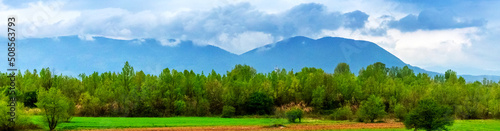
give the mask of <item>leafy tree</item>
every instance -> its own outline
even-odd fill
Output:
[[[446,126],[451,126],[453,123],[452,111],[450,107],[444,106],[439,105],[435,100],[429,99],[425,99],[418,102],[418,106],[414,109],[407,115],[405,120],[404,123],[407,129],[415,128],[415,130],[422,129],[424,129],[428,131],[435,130],[447,130]]]
[[[370,95],[370,97],[365,101],[361,103],[361,106],[359,110],[359,116],[362,120],[366,119],[373,123],[375,119],[382,117],[387,114],[386,113],[385,110],[384,112],[385,106],[383,103],[381,98],[377,97],[374,95]]]
[[[379,108],[403,120],[409,111],[416,108],[420,99],[431,98],[440,104],[451,107],[454,117],[468,119],[477,119],[500,118],[500,83],[485,79],[480,82],[468,82],[462,77],[457,76],[455,71],[449,70],[442,75],[431,77],[424,73],[415,74],[408,66],[387,68],[383,63],[378,62],[361,69],[358,76],[351,72],[347,63],[339,63],[332,74],[324,72],[322,69],[306,67],[297,72],[282,69],[267,73],[259,73],[253,68],[247,65],[237,65],[230,71],[220,74],[213,71],[206,76],[202,73],[198,74],[190,70],[177,71],[166,68],[158,75],[146,74],[142,71],[134,71],[127,61],[120,72],[106,72],[100,73],[94,72],[90,75],[80,74],[81,79],[60,75],[54,75],[49,68],[43,68],[41,72],[26,70],[23,75],[19,70],[16,76],[17,95],[18,101],[31,108],[36,107],[38,92],[54,88],[60,90],[60,95],[68,98],[68,114],[66,119],[70,119],[75,110],[79,116],[144,116],[148,117],[181,115],[188,116],[221,115],[270,114],[269,107],[275,106],[283,108],[292,103],[302,103],[313,107],[314,111],[325,114],[337,113],[336,116],[345,116],[347,110],[345,105],[351,105],[361,119],[368,121],[369,115],[361,113],[361,111],[371,111],[374,106],[365,106],[370,95],[378,96],[380,105],[386,108]],[[0,87],[8,87],[9,83],[8,73],[0,73]],[[262,97],[256,97],[255,92],[260,92]],[[285,116],[285,109],[281,109],[281,115]],[[268,101],[268,97],[272,102],[258,102],[254,101]],[[2,90],[4,94],[8,94],[7,90]],[[308,113],[311,108],[304,108]],[[366,110],[357,107],[368,108]]]
[[[246,106],[247,113],[252,114],[257,114],[262,115],[267,114],[271,114],[273,106],[273,102],[272,98],[261,92],[255,92],[251,94],[246,103],[247,108]]]
[[[396,117],[397,118],[401,121],[404,121],[405,119],[405,115],[406,117],[407,112],[406,108],[402,105],[400,104],[396,104],[398,105],[395,105],[394,109],[394,113]]]
[[[209,74],[208,79],[205,83],[206,97],[208,99],[210,107],[209,109],[211,113],[216,114],[220,114],[223,112],[221,112],[224,105],[222,95],[223,97],[223,87],[221,81],[222,78],[221,78],[220,74],[217,74],[213,69],[212,72]]]
[[[175,114],[178,115],[183,115],[185,113],[186,105],[185,101],[181,100],[178,100],[174,102],[175,108]]]
[[[312,96],[313,98],[311,104],[312,105],[315,107],[315,111],[317,111],[321,110],[324,104],[325,94],[325,88],[324,86],[321,86],[317,87],[314,91],[313,89]]]
[[[345,63],[339,63],[334,70],[334,74],[349,74],[351,73],[349,65]]]
[[[39,101],[35,104],[42,110],[43,114],[43,119],[48,125],[50,130],[54,130],[59,123],[65,120],[68,116],[68,111],[69,107],[68,98],[65,97],[61,95],[61,91],[55,88],[50,88],[48,91],[40,90],[38,94]]]
[[[200,99],[198,103],[196,112],[197,116],[206,116],[210,114],[210,104],[208,100],[206,99]]]
[[[53,79],[52,72],[51,74],[50,68],[42,68],[42,70],[40,72],[40,82],[42,87],[46,90],[48,90],[51,86],[52,88]]]
[[[231,106],[224,106],[223,109],[222,114],[222,118],[229,118],[234,116],[235,114],[235,108]]]

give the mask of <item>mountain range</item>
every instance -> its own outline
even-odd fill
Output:
[[[48,67],[57,74],[76,76],[81,73],[104,72],[110,71],[115,72],[120,72],[126,60],[137,70],[142,70],[146,73],[158,74],[165,68],[180,70],[191,70],[195,72],[208,74],[212,69],[219,73],[224,74],[238,64],[246,64],[252,66],[259,72],[269,72],[278,68],[289,70],[299,71],[304,67],[312,67],[321,68],[327,72],[332,73],[336,65],[341,62],[349,64],[352,72],[357,74],[360,69],[376,62],[382,62],[388,67],[395,66],[399,67],[408,66],[417,73],[428,73],[431,77],[439,73],[425,70],[405,63],[394,55],[372,42],[335,37],[327,37],[315,39],[299,36],[290,38],[249,51],[240,55],[234,54],[215,46],[209,45],[198,45],[190,41],[177,41],[171,38],[169,42],[180,42],[174,46],[162,46],[156,39],[143,39],[123,40],[100,37],[93,37],[93,40],[83,40],[75,36],[64,36],[55,38],[31,38],[18,40],[16,53],[17,68],[23,70],[30,70]],[[480,81],[484,78],[496,81],[500,80],[500,76],[482,75],[484,76],[461,75],[468,81]],[[6,56],[2,55],[0,59],[5,59]],[[7,68],[6,64],[0,67]]]

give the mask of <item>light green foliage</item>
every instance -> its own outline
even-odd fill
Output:
[[[351,109],[350,105],[346,105],[348,106],[344,106],[340,108],[335,109],[335,111],[329,116],[334,120],[352,120],[354,116],[354,115]]]
[[[0,95],[0,130],[7,130],[11,129],[18,130],[29,128],[32,124],[31,120],[30,122],[31,115],[24,112],[25,107],[22,103],[18,102],[15,105],[15,111],[12,111],[10,105],[12,104],[8,97],[3,95]],[[15,115],[14,121],[14,125],[11,121],[11,115]],[[0,88],[1,91],[3,89],[1,88]]]
[[[80,112],[83,112],[79,114],[81,114],[85,116],[98,116],[99,114],[99,107],[100,99],[92,96],[87,92],[85,93],[83,93],[80,98],[79,101],[82,107],[81,106]]]
[[[333,78],[334,86],[338,88],[338,94],[334,94],[339,97],[340,101],[344,104],[348,102],[354,102],[357,100],[361,99],[362,95],[362,91],[360,87],[356,82],[356,76],[352,73],[350,71],[349,67],[350,66],[345,63],[342,63],[338,64],[333,75]]]
[[[38,94],[38,101],[36,104],[43,112],[43,118],[48,125],[50,130],[54,130],[58,124],[65,120],[69,117],[68,111],[69,109],[69,105],[68,98],[62,95],[61,91],[55,88],[50,88],[48,91],[40,90]]]
[[[368,120],[373,123],[375,119],[381,118],[387,114],[384,110],[385,110],[385,106],[383,103],[381,98],[374,96],[376,95],[371,95],[366,101],[362,102],[362,103],[358,112],[359,114],[359,118],[362,120]]]
[[[394,113],[396,117],[397,118],[401,121],[404,121],[405,119],[405,117],[407,113],[407,109],[401,104],[396,104],[398,105],[395,105],[394,109]]]
[[[312,105],[315,107],[316,111],[318,111],[322,109],[323,107],[325,96],[325,88],[324,86],[321,86],[317,87],[317,88],[313,90],[312,95],[313,98],[311,104]]]

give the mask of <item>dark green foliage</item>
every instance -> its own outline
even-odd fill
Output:
[[[30,107],[31,108],[36,107],[35,103],[37,102],[37,91],[29,91],[31,92],[27,92],[23,94],[24,96],[24,102],[23,102],[26,107]]]
[[[359,118],[363,120],[368,120],[373,123],[375,119],[381,118],[387,114],[384,110],[385,109],[385,105],[383,103],[381,98],[374,96],[376,95],[371,95],[366,101],[362,102],[361,106],[358,112],[359,114]]]
[[[203,99],[201,100],[200,100],[197,106],[198,106],[196,112],[197,116],[206,116],[210,115],[210,103],[207,101],[209,100]]]
[[[418,106],[410,112],[409,113],[406,117],[405,121],[404,122],[405,126],[409,129],[413,128],[418,129],[423,129],[428,131],[435,130],[446,130],[448,129],[444,126],[451,126],[453,123],[452,111],[450,107],[444,106],[439,105],[435,100],[429,99],[425,99],[418,102]]]
[[[303,117],[303,110],[299,108],[294,108],[290,109],[290,110],[286,112],[286,116],[289,122],[294,123],[296,122],[296,119],[299,119],[299,122],[301,122],[301,118]]]
[[[351,73],[349,65],[345,63],[339,63],[336,67],[334,71],[334,74],[347,74]]]
[[[246,103],[246,112],[249,114],[259,114],[257,115],[271,114],[273,106],[273,101],[270,97],[265,94],[261,92],[255,92],[251,94],[250,95]]]
[[[185,102],[181,100],[178,100],[174,102],[175,110],[175,114],[178,115],[183,115],[185,113],[186,109],[186,104]]]
[[[220,117],[225,118],[229,118],[234,116],[235,114],[235,108],[231,106],[225,106],[223,107],[222,116]]]

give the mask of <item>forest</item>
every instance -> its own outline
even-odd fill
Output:
[[[77,78],[53,73],[50,68],[16,73],[16,99],[24,110],[37,108],[41,104],[40,98],[52,93],[58,95],[58,100],[64,100],[65,109],[68,113],[68,120],[72,116],[111,117],[160,117],[183,116],[211,116],[234,117],[248,115],[271,116],[285,116],[284,112],[292,107],[300,107],[309,117],[322,116],[334,119],[360,119],[373,108],[380,108],[380,115],[391,118],[403,120],[410,111],[415,108],[420,100],[427,99],[433,99],[440,105],[452,108],[452,116],[457,119],[500,119],[500,82],[489,80],[467,82],[463,77],[458,77],[456,72],[449,70],[442,75],[430,76],[424,73],[415,73],[407,67],[387,67],[382,63],[378,62],[361,69],[356,76],[346,63],[339,63],[332,74],[317,68],[304,67],[299,71],[280,69],[267,73],[259,73],[253,68],[247,65],[237,65],[231,70],[224,73],[211,72],[198,74],[187,70],[182,71],[166,68],[158,75],[146,74],[142,71],[136,71],[127,61],[120,72],[107,72],[87,74],[80,74]],[[9,73],[0,73],[1,100],[6,103],[10,81],[8,77]],[[378,106],[365,105],[371,101],[382,103]],[[367,118],[372,121],[376,118]]]

